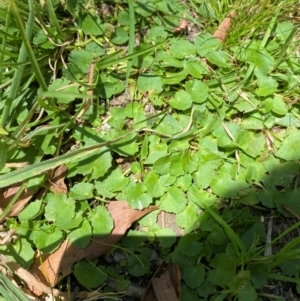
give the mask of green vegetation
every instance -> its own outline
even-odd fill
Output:
[[[37,251],[52,255],[67,240],[83,251],[95,237],[106,237],[114,228],[114,221],[105,204],[125,200],[131,208],[141,210],[153,204],[159,208],[141,218],[106,256],[114,258],[109,264],[104,258],[78,261],[73,267],[73,274],[83,289],[95,290],[113,278],[117,287],[105,286],[101,298],[114,297],[109,293],[126,291],[128,285],[144,277],[145,287],[153,274],[153,264],[149,259],[155,250],[159,257],[181,267],[181,300],[237,300],[241,301],[286,300],[287,296],[268,288],[268,284],[278,282],[282,285],[291,285],[295,294],[300,294],[300,238],[293,232],[300,224],[290,218],[300,216],[299,198],[300,120],[299,89],[300,77],[298,0],[271,1],[197,0],[185,2],[172,0],[128,1],[32,1],[0,2],[0,185],[3,201],[1,217],[3,229],[16,231],[13,238],[0,245],[1,252],[24,268],[29,270]],[[219,24],[234,9],[237,15],[224,43],[213,36]],[[177,238],[174,230],[158,222],[160,211],[174,213],[174,222],[185,234]],[[69,278],[64,278],[56,288],[71,292],[75,287]],[[276,225],[287,224],[283,231],[271,231],[269,219]],[[54,176],[54,170],[66,164],[66,175]],[[15,187],[10,200],[4,193]],[[1,273],[0,282],[10,285]],[[182,20],[187,20],[186,26],[179,28]],[[12,300],[0,290],[5,299]],[[61,188],[61,180],[68,184]],[[118,261],[114,253],[121,254]]]

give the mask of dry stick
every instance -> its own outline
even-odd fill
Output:
[[[283,210],[284,209],[292,215],[299,220],[300,220],[300,216],[295,212],[288,206],[286,205],[282,205]]]
[[[234,10],[229,13],[229,14],[221,23],[216,31],[215,30],[214,37],[215,37],[221,41],[222,43],[226,40],[227,36],[227,34],[229,31],[232,25],[233,20],[236,16],[236,11]]]

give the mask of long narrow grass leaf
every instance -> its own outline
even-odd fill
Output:
[[[0,124],[2,127],[10,125],[7,121],[11,111],[13,102],[17,95],[18,91],[24,71],[25,67],[24,63],[25,63],[27,59],[26,44],[25,37],[27,41],[30,41],[31,39],[33,29],[34,19],[34,13],[33,4],[31,0],[29,0],[29,16],[27,24],[26,31],[23,28],[23,43],[22,43],[18,59],[18,63],[23,64],[16,68],[15,70],[13,79],[11,87],[4,106],[3,112],[1,116]],[[12,12],[13,10],[13,5],[12,6]]]
[[[134,4],[133,0],[128,0],[129,16],[129,20],[130,24],[129,25],[129,36],[128,51],[128,55],[130,55],[133,53],[134,49],[135,29],[135,19],[134,8]],[[131,67],[132,63],[132,59],[128,59],[127,64],[126,77],[125,86],[125,90],[127,89],[130,72]]]
[[[125,138],[131,134],[136,131],[131,131],[115,139],[101,143],[91,146],[85,147],[81,149],[62,155],[58,157],[28,166],[24,167],[20,169],[0,176],[0,188],[9,186],[10,185],[27,180],[28,179],[46,171],[50,169],[56,168],[62,164],[65,164],[82,158],[92,154],[97,150],[105,146],[108,146],[120,141]]]

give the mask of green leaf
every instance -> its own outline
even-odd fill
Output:
[[[181,154],[174,156],[171,161],[170,171],[170,175],[178,177],[179,176],[181,176],[185,174],[181,161]]]
[[[224,68],[228,68],[230,67],[229,60],[229,56],[223,51],[220,50],[216,51],[212,51],[206,54],[206,57],[209,62],[219,67]]]
[[[44,224],[37,230],[36,231],[34,235],[34,242],[39,250],[43,252],[44,253],[51,253],[55,251],[60,245],[63,240],[63,232],[53,225],[48,225]]]
[[[206,301],[208,298],[208,296],[213,295],[215,293],[216,289],[217,288],[208,281],[206,280],[199,286],[201,287],[197,288],[197,292],[200,297],[204,297]]]
[[[288,113],[283,116],[279,118],[276,117],[275,120],[275,124],[284,127],[295,127],[299,128],[300,126],[300,120],[291,113]]]
[[[188,115],[179,114],[173,113],[175,114],[168,114],[163,116],[158,125],[155,129],[156,130],[161,133],[167,135],[174,135],[181,132],[185,130],[185,129],[188,125],[190,118]]]
[[[296,276],[298,271],[299,271],[300,267],[300,260],[298,259],[291,259],[284,262],[279,266],[281,270],[283,275],[294,277]]]
[[[195,171],[197,170],[199,164],[197,156],[194,153],[193,157],[188,150],[185,150],[182,154],[182,159],[181,159],[183,167],[186,173],[191,174]]]
[[[157,173],[162,175],[164,174],[168,174],[169,172],[170,167],[171,163],[170,161],[170,157],[169,155],[160,158],[155,162],[153,166],[153,170]]]
[[[278,193],[275,197],[274,201],[277,207],[277,210],[282,214],[287,217],[292,217],[292,216],[288,211],[283,208],[283,206],[287,206],[289,208],[294,212],[299,215],[300,215],[300,202],[296,201],[299,199],[300,195],[300,190],[298,187],[298,189],[286,191],[282,191]]]
[[[168,148],[166,143],[161,142],[159,137],[157,136],[151,136],[149,139],[149,147],[148,156],[144,163],[147,164],[152,164],[158,160],[158,159],[167,155],[167,150]]]
[[[221,254],[216,254],[214,258],[210,261],[210,266],[216,269],[216,270],[220,269],[218,270],[226,271],[231,273],[235,273],[236,269],[236,266],[234,262],[229,259],[225,253],[219,253]]]
[[[94,42],[90,42],[90,44],[89,42],[85,48],[86,51],[90,52],[93,56],[95,58],[97,58],[105,54],[105,48],[101,47],[98,43]]]
[[[103,82],[97,86],[97,92],[100,98],[109,99],[114,95],[116,95],[124,91],[125,87],[123,83],[121,82],[116,82],[118,83],[112,82]]]
[[[128,270],[130,274],[136,277],[139,277],[144,275],[149,272],[150,267],[150,263],[149,259],[141,255],[130,255],[128,259]]]
[[[77,183],[79,184],[75,184],[70,190],[69,196],[76,200],[84,200],[92,198],[93,196],[94,185],[89,183]]]
[[[172,229],[168,228],[165,228],[155,231],[155,236],[158,238],[160,246],[163,248],[168,248],[172,246],[176,241],[176,235]]]
[[[148,92],[155,91],[158,93],[159,93],[163,90],[161,77],[158,76],[153,74],[143,74],[139,76],[137,80],[137,87],[139,91],[144,92]]]
[[[189,74],[192,75],[193,78],[198,79],[202,79],[204,75],[208,73],[208,69],[207,66],[200,61],[194,60],[188,60],[184,65],[184,67]]]
[[[92,35],[96,36],[103,35],[104,33],[103,29],[100,27],[101,23],[101,21],[98,15],[89,13],[90,14],[84,14],[82,17],[81,27],[85,35]]]
[[[239,191],[249,187],[249,184],[242,180],[232,180],[230,174],[224,174],[218,176],[218,178],[212,180],[210,185],[212,190],[212,192],[221,197],[227,198],[237,196],[237,195]]]
[[[211,155],[210,159],[208,155],[206,161],[207,162],[200,163],[200,164],[196,172],[193,173],[193,178],[194,182],[198,188],[207,188],[212,180],[216,177],[217,169],[223,164],[223,160],[216,156]]]
[[[275,32],[276,36],[281,42],[285,42],[291,33],[294,29],[295,28],[293,24],[290,22],[282,22],[278,24],[277,24]]]
[[[255,94],[259,96],[265,96],[272,95],[273,93],[277,91],[278,84],[277,81],[272,78],[273,77],[267,76],[262,75],[258,77],[257,82],[259,88],[255,90]]]
[[[174,213],[178,213],[184,210],[187,201],[186,200],[185,194],[178,188],[174,187],[169,187],[168,189],[167,187],[167,192],[162,196],[160,209],[165,211]]]
[[[183,271],[183,278],[187,285],[194,289],[200,286],[201,284],[204,280],[206,274],[205,271],[204,265],[200,264],[195,265],[197,266],[187,266]]]
[[[225,288],[227,287],[229,282],[230,282],[234,279],[234,275],[228,271],[218,270],[213,269],[208,272],[208,276],[207,279],[212,283],[223,288]]]
[[[169,104],[174,108],[180,110],[186,110],[190,108],[191,108],[193,100],[192,99],[191,95],[185,91],[181,90],[177,92],[176,92],[174,97],[170,99]]]
[[[185,84],[186,91],[190,94],[194,103],[203,103],[207,100],[208,94],[208,87],[202,81],[194,79],[193,81],[187,81]]]
[[[78,89],[78,86],[74,85],[70,85],[69,81],[64,78],[65,79],[59,78],[57,79],[49,85],[49,91],[55,91],[53,92],[59,91],[61,95],[57,95],[56,99],[57,97],[58,102],[65,104],[67,104],[73,101],[74,101],[74,95],[78,95],[79,98],[81,94]],[[70,93],[70,95],[67,94]]]
[[[191,289],[185,286],[182,286],[181,291],[181,295],[180,300],[183,301],[199,301],[199,297],[197,293],[194,289]]]
[[[154,198],[161,197],[164,193],[166,190],[166,188],[162,186],[161,182],[159,180],[158,182],[159,176],[159,175],[153,171],[150,171],[150,172],[146,174],[144,180],[144,184],[146,187],[146,191]]]
[[[282,98],[277,95],[272,96],[274,97],[269,97],[264,100],[264,105],[266,109],[267,112],[271,111],[278,115],[282,116],[287,114],[288,110],[287,106],[283,100]]]
[[[178,226],[185,229],[185,233],[188,233],[200,227],[200,223],[199,219],[198,208],[194,203],[188,203],[188,204],[184,209],[184,210],[177,214],[176,217],[176,221]]]
[[[66,194],[60,194],[56,195],[56,194],[49,193],[46,198],[47,203],[45,207],[45,216],[47,220],[55,223],[58,228],[66,230],[74,228],[78,226],[82,221],[82,217],[75,214],[75,202],[73,198],[68,198]]]
[[[96,159],[89,164],[88,167],[89,169],[89,165],[91,167],[92,179],[97,179],[105,175],[106,172],[111,168],[112,164],[112,156],[110,151],[108,151],[108,148],[106,151],[102,149]],[[78,170],[80,170],[81,164],[80,165]]]
[[[120,27],[116,27],[115,30],[115,31],[111,38],[111,42],[117,45],[121,45],[127,42],[129,38],[128,35],[128,34],[124,29]]]
[[[32,202],[23,210],[19,213],[18,217],[21,222],[33,219],[39,215],[41,214],[43,203],[41,200],[37,200],[33,202]]]
[[[269,278],[269,274],[268,269],[265,265],[266,264],[259,263],[261,264],[251,264],[247,267],[251,274],[251,280],[255,288],[258,289],[262,288],[263,286],[267,284]]]
[[[185,175],[178,177],[177,178],[175,185],[175,186],[179,188],[183,191],[187,191],[191,185],[192,183],[192,176],[189,174],[185,174]]]
[[[188,191],[188,193],[187,197],[189,202],[194,202],[192,203],[196,204],[202,208],[209,207],[210,207],[216,203],[217,199],[215,196],[208,192],[209,191],[199,189],[194,185],[192,185]]]
[[[246,61],[257,68],[262,75],[267,75],[273,68],[274,63],[274,59],[267,51],[263,49],[257,50],[250,48],[247,52],[247,56]]]
[[[215,227],[207,237],[208,241],[217,246],[218,246],[222,245],[225,241],[227,237],[224,232],[222,228],[219,227]]]
[[[196,50],[200,55],[204,57],[209,53],[212,51],[216,50],[221,46],[221,42],[209,33],[204,33],[206,34],[201,33],[200,35],[196,37],[195,42]]]
[[[196,53],[194,45],[188,41],[184,39],[176,40],[171,41],[170,50],[171,55],[176,58],[184,58],[190,55],[192,55]]]
[[[120,168],[117,168],[113,170],[109,176],[107,176],[103,182],[107,190],[113,192],[121,191],[127,186],[129,182],[129,178],[125,177],[123,173]]]
[[[250,300],[248,301],[253,301],[257,299],[257,295],[256,292],[252,286],[250,280],[251,279],[250,272],[249,270],[245,271],[242,271],[238,273],[235,277],[233,281],[231,281],[228,285],[230,289],[230,290],[234,295],[238,295],[240,301],[245,301]]]
[[[33,39],[33,43],[38,46],[45,49],[51,49],[55,48],[55,45],[54,45],[50,42],[48,37],[46,33],[42,30],[39,30],[35,35]]]
[[[95,183],[95,187],[97,191],[97,193],[105,198],[111,199],[117,194],[115,193],[114,193],[108,190],[105,183],[103,182],[105,181],[96,181]]]
[[[166,175],[162,175],[159,179],[159,181],[161,185],[166,187],[170,186],[174,184],[176,180],[176,177],[169,174],[164,174]]]
[[[35,252],[32,248],[31,244],[28,242],[26,238],[20,238],[20,237],[16,239],[15,238],[14,243],[5,244],[0,246],[0,248],[1,254],[5,255],[7,258],[15,262],[16,262],[22,267],[27,270],[31,267],[30,266],[33,262],[33,260]]]
[[[90,241],[92,234],[92,229],[89,222],[85,219],[83,219],[83,221],[79,226],[79,227],[73,230],[71,230],[68,234],[68,238],[72,244],[74,246],[77,248],[85,248],[90,242]]]
[[[114,222],[110,214],[104,206],[99,206],[89,214],[89,220],[92,227],[93,232],[93,236],[105,236],[109,234],[113,228],[114,226]]]
[[[253,225],[246,230],[242,237],[242,241],[248,250],[255,245],[258,238],[261,241],[265,241],[266,237],[265,229],[263,224],[259,221],[256,221]]]
[[[127,9],[125,10],[123,10],[119,12],[118,17],[118,22],[123,25],[130,25],[131,20],[129,18],[129,13]]]
[[[296,129],[292,129],[289,133],[288,135],[283,141],[280,148],[275,152],[275,155],[280,158],[286,160],[299,160],[300,158],[299,144],[300,142],[300,131]]]
[[[123,193],[128,203],[132,208],[141,210],[149,206],[152,202],[152,196],[146,191],[146,187],[144,183],[135,183],[131,182],[123,191]]]
[[[69,63],[73,64],[77,68],[82,72],[82,75],[87,72],[90,66],[90,65],[93,61],[93,56],[88,52],[84,50],[73,50],[69,55],[68,59]]]
[[[146,38],[146,39],[152,42],[158,43],[163,41],[167,38],[168,34],[165,30],[165,28],[161,26],[156,26],[151,28],[147,31]]]
[[[183,64],[181,60],[176,59],[168,53],[162,50],[158,50],[156,58],[157,61],[159,61],[162,67],[169,67],[169,66],[178,68],[182,68],[183,66]]]
[[[194,256],[200,253],[203,247],[202,243],[198,240],[200,240],[197,234],[195,233],[191,233],[186,235],[181,238],[178,244],[178,250],[184,255],[189,257]]]
[[[81,260],[74,265],[74,274],[77,279],[81,284],[87,288],[92,289],[90,288],[95,288],[102,285],[107,279],[107,273],[105,267],[100,266],[96,266],[93,262],[89,262],[85,260]]]
[[[254,134],[253,132],[247,131],[241,131],[238,136],[237,141],[237,142],[239,146],[244,152],[250,156],[255,158],[259,156],[265,149],[265,139],[263,135],[264,134],[258,133],[260,134]]]

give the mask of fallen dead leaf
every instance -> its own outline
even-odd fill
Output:
[[[169,264],[166,268],[166,263],[164,260],[160,265],[152,278],[150,283],[146,290],[144,295],[140,301],[180,301],[180,272],[179,268],[177,264]]]
[[[236,16],[236,11],[232,10],[229,14],[221,23],[216,31],[215,30],[214,36],[222,42],[224,42],[225,41],[227,37],[227,33],[228,33],[232,25],[233,20]]]
[[[36,192],[35,190],[31,190],[26,188],[21,193],[17,201],[7,213],[6,216],[17,216],[31,199],[32,197]],[[0,192],[0,197],[1,201],[0,208],[0,214],[2,214],[5,209],[9,206],[10,206],[10,203],[15,195],[19,192],[19,188],[20,189],[22,184],[21,183],[17,183],[7,188],[2,189]],[[3,218],[0,222],[3,221],[4,217]]]
[[[119,241],[130,226],[134,222],[150,212],[158,208],[155,206],[150,207],[141,211],[132,209],[126,201],[113,201],[108,204],[107,208],[111,215],[114,221],[114,228],[110,235],[100,238],[93,238],[90,244],[84,249],[79,249],[75,247],[68,241],[63,242],[59,249],[50,255],[44,254],[36,258],[29,271],[38,278],[42,283],[53,287],[58,282],[71,273],[73,264],[84,258],[91,260],[99,257],[103,255]],[[39,295],[42,293],[35,290],[35,294]]]
[[[67,187],[64,181],[67,173],[67,167],[64,165],[60,165],[54,172],[50,180],[50,176],[49,179],[47,183],[47,185],[52,192],[56,194],[65,193],[69,192],[68,191]]]

